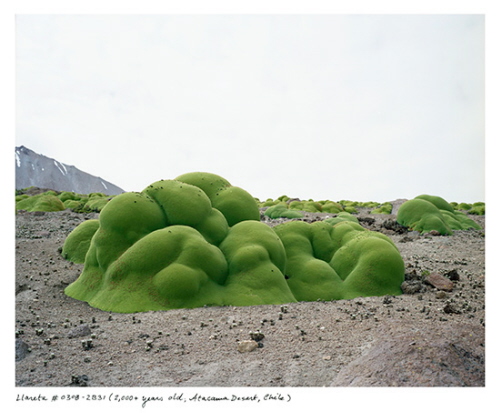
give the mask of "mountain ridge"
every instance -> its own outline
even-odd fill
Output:
[[[117,195],[126,191],[108,181],[80,170],[74,166],[65,164],[54,159],[37,153],[22,145],[15,148],[16,169],[15,178],[16,189],[21,189],[33,186],[36,187],[52,189],[58,191],[66,191],[84,194],[95,192],[99,192],[108,195]]]

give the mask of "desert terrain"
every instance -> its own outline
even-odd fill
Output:
[[[371,214],[366,208],[356,216],[364,227],[387,234],[396,244],[406,264],[406,278],[402,295],[364,298],[329,302],[309,302],[247,307],[212,307],[129,314],[104,312],[64,295],[64,288],[78,277],[84,265],[67,262],[59,255],[65,238],[83,220],[97,218],[98,214],[78,214],[67,210],[59,212],[17,212],[15,221],[16,237],[15,243],[16,277],[15,322],[16,342],[15,387],[291,387],[485,387],[485,216],[471,216],[483,230],[456,231],[452,236],[423,235],[405,230],[394,224],[396,215]],[[313,221],[333,215],[306,213],[303,220]],[[427,277],[431,274],[448,282],[444,285],[432,285]],[[251,340],[257,344],[252,351],[243,351],[240,343]],[[263,218],[264,222],[273,225],[282,221]]]

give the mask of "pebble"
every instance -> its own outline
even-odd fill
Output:
[[[460,279],[460,277],[458,271],[455,269],[453,269],[445,274],[446,277],[453,281],[459,281]]]
[[[444,299],[448,297],[446,293],[447,292],[442,291],[438,291],[436,294],[436,298],[439,299]]]
[[[91,332],[90,327],[86,324],[81,324],[69,331],[68,335],[68,339],[69,338],[83,337],[91,334]]]
[[[72,375],[71,379],[71,383],[70,386],[77,387],[84,387],[88,386],[88,381],[89,379],[87,375]]]
[[[448,314],[458,314],[462,313],[450,302],[447,302],[443,308],[443,311]]]
[[[259,347],[257,342],[253,340],[245,340],[238,343],[238,351],[241,353],[250,352],[254,350]]]
[[[252,340],[257,341],[257,342],[261,340],[265,337],[263,333],[259,331],[253,331],[255,332],[250,332],[250,336]]]
[[[440,290],[447,291],[452,291],[454,286],[452,281],[448,278],[444,277],[444,276],[437,273],[431,273],[425,278],[425,282],[431,285]]]
[[[404,294],[415,294],[422,291],[423,287],[422,283],[419,281],[415,281],[411,280],[413,281],[404,281],[401,285],[401,290],[402,290]]]

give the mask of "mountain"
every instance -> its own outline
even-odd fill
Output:
[[[117,186],[99,177],[94,176],[80,170],[74,166],[64,164],[54,159],[38,154],[31,150],[23,146],[15,147],[16,171],[16,189],[22,189],[32,186],[60,191],[67,191],[82,194],[86,194],[94,192],[99,192],[108,195],[116,195],[126,191]]]

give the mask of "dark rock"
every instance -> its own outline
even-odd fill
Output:
[[[391,296],[384,296],[382,303],[388,305],[386,304],[391,304],[392,302],[392,300]]]
[[[447,278],[448,278],[453,281],[459,281],[460,279],[460,277],[458,271],[455,269],[454,269],[444,274]]]
[[[413,281],[404,281],[401,285],[401,290],[402,290],[404,294],[415,294],[422,291],[424,288],[422,282],[415,280],[411,280]]]
[[[437,273],[431,273],[425,278],[425,282],[440,290],[447,291],[452,291],[454,286],[452,281],[448,278],[444,277],[444,276]]]
[[[71,383],[70,386],[77,387],[84,387],[88,386],[88,381],[89,379],[87,375],[72,375],[71,379]]]
[[[413,269],[410,271],[405,273],[405,281],[421,281],[422,278],[420,274],[419,275],[415,269]]]
[[[257,341],[257,342],[261,340],[265,337],[263,333],[259,331],[254,331],[256,332],[250,332],[250,336],[252,340]]]
[[[447,302],[444,307],[443,310],[445,313],[450,314],[459,314],[461,313],[451,302]]]
[[[375,219],[370,217],[359,217],[358,220],[361,225],[363,223],[368,225],[369,226],[373,225],[375,223]]]
[[[382,225],[385,229],[394,231],[395,232],[401,234],[407,232],[407,228],[398,223],[397,221],[393,219],[389,219],[389,220],[384,221]]]
[[[29,347],[24,341],[20,339],[16,339],[15,344],[15,361],[19,361],[23,359],[28,355],[29,351]]]

